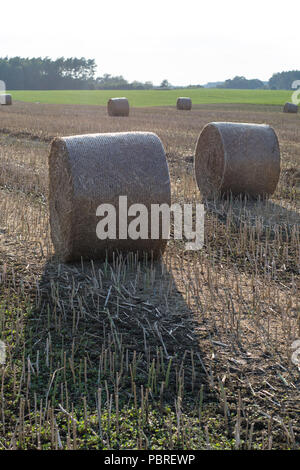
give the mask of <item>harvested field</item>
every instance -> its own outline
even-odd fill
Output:
[[[282,114],[282,106],[230,105],[194,105],[190,113],[178,113],[174,107],[132,108],[128,118],[109,118],[106,107],[24,103],[14,101],[14,106],[0,108],[0,339],[6,343],[6,361],[0,368],[0,449],[300,449],[300,369],[291,360],[293,341],[300,338],[299,280],[300,268],[300,115]],[[281,174],[277,190],[268,202],[233,200],[206,203],[204,248],[197,252],[185,252],[183,241],[170,240],[161,262],[149,263],[120,258],[111,263],[88,263],[60,264],[55,255],[49,233],[47,158],[52,137],[90,133],[130,131],[148,131],[156,133],[164,144],[170,169],[172,202],[199,202],[201,197],[193,175],[193,155],[198,136],[203,126],[212,121],[246,122],[272,125],[278,137],[281,151]]]

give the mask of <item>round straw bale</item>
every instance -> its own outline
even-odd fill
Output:
[[[0,97],[0,104],[3,105],[12,105],[12,96],[9,94],[1,94]]]
[[[125,132],[123,133],[95,134],[57,138],[52,143],[49,159],[49,200],[51,235],[55,251],[65,262],[83,259],[104,259],[107,254],[110,259],[113,253],[125,253],[132,252],[156,258],[164,251],[167,241],[162,237],[161,230],[158,239],[120,239],[119,234],[119,196],[127,196],[128,209],[132,204],[144,204],[148,211],[148,234],[150,234],[151,204],[170,204],[170,177],[164,149],[160,140],[155,134],[146,132]],[[96,213],[97,207],[103,204],[111,204],[115,207],[117,224],[116,239],[100,240],[96,234],[96,228],[101,219]],[[128,224],[137,217],[128,217],[128,221],[122,219],[122,224]]]
[[[298,113],[298,105],[297,105],[293,103],[288,102],[284,104],[283,112],[288,113]]]
[[[177,109],[180,110],[191,110],[192,107],[192,103],[191,98],[187,97],[179,97],[177,100]]]
[[[107,104],[107,108],[109,116],[128,116],[129,114],[129,103],[127,98],[123,97],[119,98],[110,98]]]
[[[251,124],[247,123],[213,122],[206,125],[199,136],[195,151],[195,175],[198,186],[204,198],[211,199],[226,195],[247,195],[254,198],[266,197],[275,191],[280,173],[280,153],[278,139],[272,127],[266,125]]]

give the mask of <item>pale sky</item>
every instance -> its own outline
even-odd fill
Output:
[[[201,1],[191,0],[144,0],[82,1],[50,0],[46,2],[33,0],[12,0],[1,5],[0,44],[0,56],[17,56],[27,57],[48,56],[54,59],[61,56],[94,58],[98,66],[98,74],[122,75],[128,80],[152,81],[156,85],[166,78],[174,85],[203,84],[209,81],[221,81],[239,75],[267,80],[277,71],[300,69],[300,52],[298,36],[300,4],[299,0],[284,2],[261,0],[214,0]]]

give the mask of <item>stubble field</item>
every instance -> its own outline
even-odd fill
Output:
[[[110,118],[105,107],[14,102],[13,106],[0,108],[0,339],[6,343],[6,363],[0,367],[0,449],[27,449],[300,449],[300,380],[298,367],[291,359],[293,341],[300,338],[299,293],[300,251],[299,223],[300,213],[300,116],[283,114],[280,106],[224,104],[195,105],[191,112],[181,112],[172,107],[132,108],[129,118]],[[52,138],[60,135],[141,130],[155,132],[164,143],[170,170],[173,202],[201,202],[201,196],[193,178],[193,154],[198,135],[205,124],[212,121],[225,121],[267,123],[273,126],[279,138],[282,160],[280,181],[276,192],[269,202],[225,201],[206,205],[204,248],[198,252],[185,252],[184,242],[171,240],[161,262],[153,263],[120,258],[111,263],[94,262],[64,265],[56,259],[50,239],[48,217],[48,176],[47,159]]]

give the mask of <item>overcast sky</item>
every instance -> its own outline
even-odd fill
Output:
[[[10,0],[5,11],[5,2],[1,7],[0,44],[0,56],[22,56],[26,57],[47,56],[52,58],[72,56],[94,58],[98,66],[98,74],[122,75],[128,80],[152,81],[157,85],[165,78],[175,85],[203,84],[209,81],[221,81],[238,75],[266,80],[275,72],[300,68],[300,49],[298,36],[300,4],[299,0],[284,2],[261,0],[223,0],[208,0],[204,2],[200,0],[123,0],[86,0],[81,2],[61,0],[38,1],[34,0]]]

